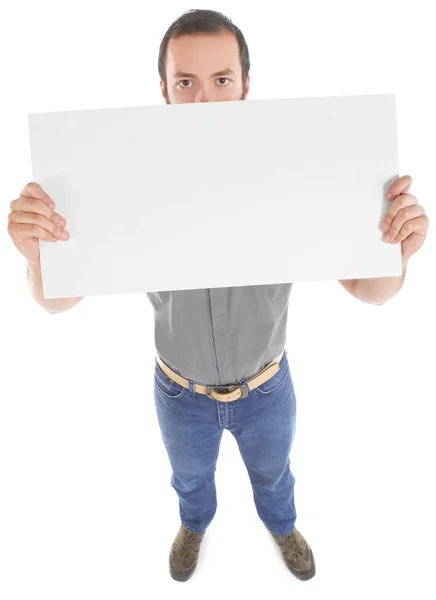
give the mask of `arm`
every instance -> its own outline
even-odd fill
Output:
[[[356,279],[339,281],[347,291],[362,301],[373,304],[383,304],[400,290],[404,282],[407,263],[410,257],[418,251],[425,241],[429,224],[429,220],[423,207],[419,205],[416,197],[408,193],[413,179],[407,175],[395,180],[390,186],[386,193],[387,200],[392,202],[378,229],[384,232],[383,239],[386,243],[401,244],[401,253],[402,275],[392,277]]]
[[[402,259],[402,275],[398,276],[377,278],[369,278],[345,280],[339,280],[339,283],[352,295],[358,299],[366,303],[379,305],[383,304],[397,293],[403,285],[408,260]]]
[[[40,263],[35,263],[27,262],[27,279],[30,291],[35,301],[48,311],[50,313],[64,312],[64,311],[68,310],[77,304],[84,297],[44,299],[43,295],[42,282]]]

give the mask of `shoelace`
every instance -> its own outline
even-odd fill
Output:
[[[181,556],[187,558],[192,551],[198,554],[199,548],[199,539],[194,533],[187,531],[183,536],[182,540],[177,540],[175,544],[175,548],[179,550]]]
[[[290,535],[284,538],[277,538],[279,546],[284,547],[286,551],[290,551],[294,553],[297,557],[302,556],[304,552],[302,548],[299,544],[294,533],[291,533]]]

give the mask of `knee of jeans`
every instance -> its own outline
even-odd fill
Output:
[[[212,483],[214,479],[215,469],[211,469],[206,473],[192,477],[185,475],[174,473],[173,478],[173,486],[184,492],[192,492],[203,486],[208,485]]]

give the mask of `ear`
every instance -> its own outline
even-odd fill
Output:
[[[165,100],[166,102],[167,100],[167,98],[165,92],[163,81],[161,79],[160,83],[161,91],[162,95]]]

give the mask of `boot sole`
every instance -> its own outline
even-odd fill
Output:
[[[194,564],[189,570],[181,572],[176,570],[173,565],[170,553],[169,562],[170,574],[173,579],[177,581],[183,582],[189,580],[195,570],[197,565],[197,560]]]
[[[189,580],[196,568],[197,562],[191,567],[188,571],[180,572],[174,569],[172,562],[171,554],[169,558],[169,562],[170,572],[171,576],[174,580],[183,582]],[[310,553],[312,565],[311,569],[309,571],[303,572],[296,571],[290,567],[287,563],[285,563],[287,567],[298,579],[303,581],[311,579],[316,573],[316,568],[313,553],[310,548]]]

